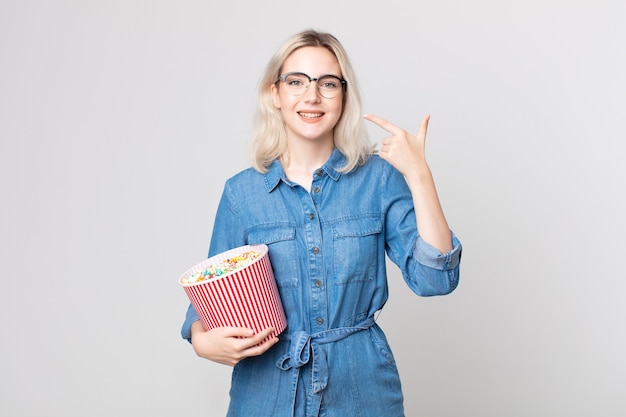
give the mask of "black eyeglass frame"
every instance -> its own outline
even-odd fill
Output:
[[[306,77],[309,81],[309,85],[303,90],[301,94],[293,94],[296,95],[301,95],[305,93],[308,89],[311,82],[315,81],[317,84],[320,79],[327,77],[331,77],[339,81],[341,85],[341,88],[345,91],[347,88],[347,81],[335,75],[331,74],[325,74],[320,76],[316,78],[311,77],[306,73],[295,71],[297,72],[291,72],[279,75],[279,79],[275,82],[277,83],[281,81],[286,83],[287,76],[296,75],[301,75]],[[325,97],[321,92],[318,83],[318,91],[320,91],[320,94]]]

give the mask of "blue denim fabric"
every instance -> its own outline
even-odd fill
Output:
[[[384,334],[374,320],[376,312],[382,308],[388,297],[385,253],[399,267],[409,288],[420,296],[444,295],[454,290],[458,284],[461,243],[452,235],[453,250],[443,254],[421,239],[417,230],[411,194],[402,175],[378,156],[371,156],[367,163],[348,173],[341,173],[334,169],[344,163],[344,156],[336,149],[324,166],[315,172],[310,192],[287,179],[279,162],[274,162],[265,176],[249,168],[226,182],[216,217],[209,256],[245,244],[266,244],[287,317],[288,325],[279,342],[263,355],[243,360],[233,368],[228,416],[317,417],[399,417],[404,416],[402,390],[394,359]],[[183,338],[190,339],[190,325],[199,318],[190,304],[182,331]]]

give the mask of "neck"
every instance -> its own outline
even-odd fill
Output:
[[[290,180],[299,184],[309,191],[314,171],[323,165],[331,155],[334,148],[334,143],[329,141],[323,145],[319,143],[313,144],[306,144],[298,146],[293,146],[290,144],[288,152],[288,161],[281,161],[285,173]]]

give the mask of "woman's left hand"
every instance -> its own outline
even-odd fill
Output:
[[[424,175],[430,176],[430,170],[426,162],[425,153],[425,143],[430,115],[426,115],[422,121],[416,134],[414,135],[382,118],[374,115],[366,114],[364,118],[372,122],[391,134],[392,135],[382,139],[381,143],[382,145],[379,153],[380,157],[388,162],[404,175],[408,179],[416,175],[418,180],[422,179]]]

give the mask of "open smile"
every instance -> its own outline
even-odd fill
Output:
[[[298,112],[299,115],[304,118],[309,120],[321,118],[324,114],[325,113],[303,112]]]

